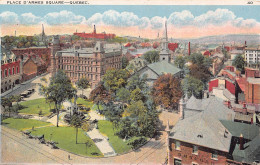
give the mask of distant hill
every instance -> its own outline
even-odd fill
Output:
[[[248,46],[249,45],[260,45],[260,35],[258,34],[231,34],[229,35],[208,36],[199,38],[191,39],[173,39],[173,42],[190,42],[193,44],[221,44],[224,42],[225,45],[230,45],[230,44],[234,45],[244,44],[246,40]]]

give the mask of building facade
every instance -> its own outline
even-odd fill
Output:
[[[122,53],[121,49],[114,49],[104,48],[104,43],[97,41],[94,48],[87,48],[75,47],[71,49],[59,50],[59,47],[57,45],[59,42],[57,37],[52,46],[52,58],[51,64],[52,64],[51,68],[52,75],[60,69],[65,71],[66,75],[70,78],[72,82],[77,82],[80,78],[84,77],[90,80],[91,87],[94,88],[101,80],[107,69],[111,68],[120,69],[121,67],[121,63]]]
[[[21,71],[20,73],[21,66],[20,62],[12,52],[8,51],[6,51],[2,46],[1,68],[1,93],[13,88],[15,85],[20,83],[21,81]]]
[[[258,48],[245,48],[245,57],[244,57],[246,62],[250,64],[256,64],[260,62],[260,49]]]
[[[85,39],[103,39],[101,40],[107,39],[111,39],[115,38],[116,35],[114,34],[106,34],[105,32],[103,33],[96,33],[96,29],[94,24],[94,29],[92,33],[84,33],[86,32],[82,33],[77,33],[77,32],[73,34],[75,35]]]

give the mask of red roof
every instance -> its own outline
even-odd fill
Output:
[[[203,55],[211,56],[210,55],[212,54],[208,51],[209,50],[205,51]]]
[[[130,47],[131,45],[131,43],[128,43],[123,46],[127,47]]]
[[[244,93],[245,91],[245,85],[247,81],[246,82],[246,78],[240,77],[241,78],[236,78],[236,80],[240,88]]]
[[[104,39],[115,38],[116,35],[114,34],[98,33],[75,33],[73,34],[83,38],[89,38]]]
[[[173,51],[175,51],[176,48],[178,48],[178,43],[168,43],[168,48]]]
[[[158,42],[154,42],[153,44],[153,48],[156,49],[159,45],[159,43]]]

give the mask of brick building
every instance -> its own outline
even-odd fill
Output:
[[[167,140],[168,164],[180,165],[183,164],[190,164],[194,165],[203,164],[250,164],[258,160],[260,153],[260,136],[259,127],[253,124],[251,125],[242,123],[234,122],[234,112],[223,107],[221,102],[218,107],[217,104],[216,99],[212,98],[204,103],[194,101],[194,97],[186,101],[181,98],[180,105],[180,114],[181,118],[174,127],[170,130],[168,125],[166,130],[167,132]],[[196,113],[190,116],[185,116],[186,110],[186,103],[189,104],[194,104],[193,107],[202,108],[201,112]]]
[[[0,51],[2,52],[1,56],[1,93],[2,93],[14,87],[15,85],[20,83],[21,81],[20,62],[12,52],[8,51],[6,51],[4,47],[1,47],[2,50]]]
[[[96,29],[94,24],[94,29],[92,33],[84,33],[86,32],[82,33],[77,33],[77,32],[73,34],[75,35],[85,39],[100,39],[102,40],[107,39],[111,39],[115,38],[116,35],[114,34],[106,34],[105,32],[103,33],[96,33]]]
[[[46,72],[47,72],[47,66],[43,59],[35,54],[31,53],[32,54],[24,54],[22,58],[23,58],[23,67],[22,80],[25,81],[29,80],[33,78]]]
[[[45,47],[31,47],[29,48],[18,48],[12,49],[12,51],[19,59],[19,56],[26,54],[35,54],[37,56],[41,57],[48,67],[50,64],[51,48]]]
[[[85,77],[89,79],[92,87],[93,88],[100,82],[102,77],[105,73],[107,69],[112,68],[121,69],[121,63],[122,53],[121,48],[116,49],[104,48],[104,43],[97,41],[94,48],[87,48],[75,47],[70,49],[60,50],[59,45],[59,41],[58,37],[56,37],[52,46],[51,71],[53,75],[58,69],[64,70],[68,77],[74,82],[78,81],[80,77]]]

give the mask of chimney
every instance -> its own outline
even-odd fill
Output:
[[[183,99],[182,97],[181,100],[179,102],[179,114],[181,119],[184,119],[184,111],[186,107],[186,103]]]
[[[247,42],[245,40],[245,47],[247,47]]]
[[[251,117],[251,124],[255,123],[253,121],[253,117]]]
[[[231,103],[229,99],[227,103],[228,103],[228,107],[230,110],[231,107]]]
[[[247,109],[246,104],[247,103],[243,102],[243,113],[246,114],[247,114]]]
[[[239,146],[240,150],[243,150],[244,148],[244,139],[242,133],[239,138],[240,140],[239,139],[240,143],[240,148]]]
[[[188,44],[188,54],[190,57],[191,52],[190,47],[190,41]]]

